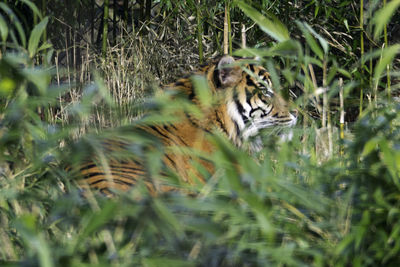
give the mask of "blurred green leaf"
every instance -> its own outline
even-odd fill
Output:
[[[46,267],[50,267],[54,266],[49,246],[39,230],[37,229],[38,225],[38,219],[34,215],[30,214],[26,214],[16,219],[15,224],[19,234],[20,234],[26,243],[29,244],[30,249],[38,254],[39,261],[41,266]]]
[[[145,258],[147,259],[143,259],[142,264],[146,267],[158,267],[162,266],[169,267],[186,267],[195,266],[197,265],[193,262],[180,260],[179,259],[161,258]]]
[[[38,46],[43,33],[45,30],[47,26],[48,22],[48,17],[45,17],[39,24],[35,25],[35,26],[31,32],[31,33],[28,44],[28,50],[30,58],[33,58],[36,54],[38,51]]]
[[[191,81],[193,82],[194,89],[196,93],[197,98],[198,97],[201,104],[204,108],[208,108],[212,106],[213,102],[212,94],[210,89],[209,88],[207,79],[203,76],[195,75],[191,77]]]
[[[305,23],[301,23],[303,22],[296,21],[297,26],[299,27],[303,34],[308,44],[314,53],[318,56],[320,60],[323,60],[324,56],[324,54],[320,47],[312,35],[310,31],[310,27],[306,27],[309,26]]]
[[[10,77],[4,77],[4,78],[0,80],[0,96],[3,97],[7,97],[11,95],[15,89],[16,88],[16,84],[14,80],[9,78]]]
[[[322,47],[325,54],[327,54],[329,50],[329,45],[327,41],[320,35],[308,24],[304,22],[305,27],[318,39],[320,44]]]
[[[89,218],[85,218],[87,219],[86,223],[82,227],[80,235],[78,237],[77,241],[77,245],[80,245],[80,243],[95,232],[100,230],[101,226],[102,227],[108,222],[113,219],[118,209],[117,203],[113,201],[109,201],[98,211],[92,213]]]
[[[395,57],[400,51],[400,44],[396,44],[388,47],[382,50],[381,57],[379,61],[374,70],[374,78],[375,84],[378,84],[383,72],[386,70],[388,64],[389,65],[393,61]]]
[[[44,96],[45,95],[47,90],[50,83],[51,78],[50,73],[46,70],[41,69],[37,68],[26,68],[21,71],[24,75],[26,79],[34,84],[37,88],[40,94]]]
[[[388,24],[392,17],[393,16],[400,5],[400,0],[393,0],[388,3],[382,8],[375,13],[373,17],[372,22],[375,26],[374,35],[374,39],[376,40],[382,32],[384,28],[384,26]]]
[[[0,13],[0,34],[3,42],[6,42],[8,36],[8,32],[9,32],[8,26],[3,16]]]
[[[239,49],[234,52],[234,56],[235,55],[243,57],[259,57],[259,58],[279,56],[285,57],[290,56],[297,56],[300,51],[301,53],[301,47],[299,43],[297,41],[293,40],[288,40],[281,42],[274,45],[270,48],[245,48]]]
[[[41,13],[37,7],[34,3],[28,0],[18,0],[21,2],[27,5],[32,10],[34,14],[38,16],[41,21],[43,17]]]
[[[11,24],[15,26],[18,32],[20,39],[22,43],[21,45],[25,48],[26,46],[26,37],[23,27],[18,18],[15,14],[5,3],[1,2],[0,3],[0,9],[2,9],[8,16],[10,20]]]
[[[379,141],[379,145],[382,151],[383,161],[388,169],[392,177],[394,183],[400,191],[400,168],[399,170],[400,162],[400,151],[391,148],[387,140],[383,139]]]
[[[243,1],[236,0],[235,3],[245,14],[258,24],[260,28],[278,42],[282,42],[290,39],[289,33],[287,29],[282,22],[279,21],[276,17],[271,14],[268,14],[269,18],[267,18],[255,9]]]
[[[174,214],[171,213],[168,209],[162,202],[157,199],[154,199],[154,204],[156,212],[163,222],[169,225],[173,228],[175,233],[180,236],[184,235],[183,234],[182,227],[178,220],[176,219]]]
[[[373,151],[376,149],[377,149],[378,145],[381,140],[381,138],[379,137],[374,137],[366,142],[364,146],[363,152],[361,154],[362,157],[364,157],[368,155]]]

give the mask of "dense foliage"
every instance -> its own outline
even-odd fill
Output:
[[[400,262],[400,130],[400,105],[396,96],[400,45],[395,35],[399,21],[399,1],[369,1],[368,6],[356,1],[147,1],[36,1],[21,0],[0,2],[0,223],[0,266],[79,266],[84,265],[149,266],[397,266]],[[137,121],[166,121],[174,109],[191,106],[159,96],[149,97],[157,80],[165,82],[203,58],[222,52],[223,13],[225,4],[229,5],[234,53],[245,56],[257,56],[270,73],[275,89],[292,98],[302,117],[291,142],[279,142],[273,131],[263,133],[265,148],[254,155],[235,147],[217,132],[212,138],[218,151],[209,157],[218,170],[206,184],[187,186],[171,173],[170,184],[190,190],[192,194],[170,193],[153,197],[142,184],[112,200],[96,194],[83,196],[65,167],[75,164],[104,137],[122,137],[132,140],[133,151],[152,163],[150,172],[156,173],[162,152],[146,149],[149,140],[132,130]],[[242,23],[247,29],[247,48],[240,48],[239,38]],[[340,119],[340,111],[347,112],[345,120]],[[149,114],[145,117],[137,116],[144,112]],[[342,94],[344,107],[339,102]]]

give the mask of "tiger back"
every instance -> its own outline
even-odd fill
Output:
[[[258,135],[259,131],[265,128],[276,127],[290,127],[296,124],[297,116],[290,112],[288,103],[278,94],[273,91],[268,72],[261,66],[250,64],[241,64],[241,59],[237,60],[229,56],[225,56],[218,60],[201,68],[193,74],[205,78],[212,97],[215,101],[209,105],[202,103],[194,85],[193,80],[189,77],[179,79],[174,83],[168,85],[163,88],[164,92],[179,94],[198,107],[204,112],[203,116],[195,116],[187,112],[180,112],[177,116],[179,120],[173,123],[159,123],[151,125],[142,125],[134,129],[155,138],[153,149],[157,150],[161,144],[166,149],[162,161],[165,168],[174,172],[186,183],[205,182],[206,178],[199,173],[192,162],[197,162],[211,174],[214,170],[214,165],[205,158],[197,157],[190,153],[186,153],[187,149],[194,149],[206,155],[213,153],[215,148],[206,136],[215,131],[219,131],[228,137],[234,145],[241,147],[247,139]],[[109,156],[115,152],[128,151],[129,142],[121,140],[109,140],[103,144],[106,157],[95,156],[85,161],[78,170],[81,178],[79,182],[80,187],[96,189],[109,196],[114,191],[126,191],[139,182],[144,183],[150,192],[154,194],[170,190],[171,186],[160,183],[148,172],[148,162],[137,157],[120,157],[116,158]],[[258,150],[263,146],[255,137],[254,144],[250,144],[250,148]]]

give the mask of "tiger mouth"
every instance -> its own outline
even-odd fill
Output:
[[[295,126],[297,122],[297,117],[292,114],[291,113],[289,117],[284,119],[280,118],[256,119],[251,121],[243,131],[242,136],[243,139],[246,140],[251,137],[255,136],[261,131],[259,130],[271,128],[278,130],[284,128],[289,128]]]

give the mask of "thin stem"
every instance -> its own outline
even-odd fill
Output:
[[[102,55],[104,59],[106,56],[107,43],[108,29],[109,8],[109,0],[105,0],[104,3],[104,9],[103,26],[103,30],[102,49]]]
[[[344,123],[345,115],[344,106],[343,87],[343,79],[341,78],[339,78],[339,87],[340,109],[340,119],[339,123],[340,127],[340,135],[339,133],[340,141],[340,154],[341,156],[344,155],[344,148],[343,144],[344,136]]]
[[[391,85],[390,70],[390,66],[388,63],[387,68],[387,95],[389,102],[391,99]],[[384,39],[385,47],[388,47],[388,43],[387,28],[387,24],[385,24],[384,27]],[[383,0],[383,5],[385,8],[386,4],[386,0]]]
[[[229,55],[232,55],[232,37],[231,30],[232,32],[231,28],[230,13],[230,1],[228,0],[227,3],[227,15],[228,31],[228,35],[229,51]]]
[[[229,48],[228,47],[228,28],[228,8],[227,3],[226,1],[225,8],[224,24],[223,41],[223,47],[224,55],[227,55],[228,53]]]
[[[241,32],[241,36],[242,48],[246,48],[246,28],[244,24],[242,24]]]
[[[363,26],[364,22],[364,18],[363,20],[364,15],[363,11],[364,7],[363,8],[364,3],[363,0],[360,0],[360,31],[361,29],[360,37],[360,41],[361,59],[361,74],[365,73],[364,72],[364,64],[363,60],[364,52],[364,34],[363,32],[364,30]],[[361,116],[363,109],[363,85],[361,85],[360,92],[360,101],[359,112],[359,116]],[[361,75],[362,77],[364,76],[362,75]]]
[[[198,0],[197,11],[197,32],[198,42],[199,60],[200,64],[204,63],[203,62],[203,43],[202,45],[203,30],[201,18],[201,2],[202,1]]]

